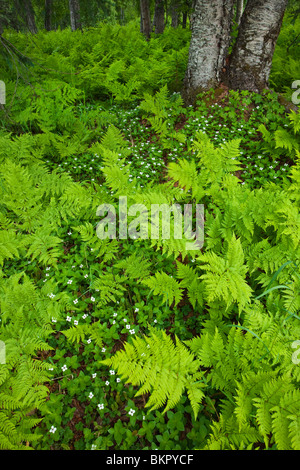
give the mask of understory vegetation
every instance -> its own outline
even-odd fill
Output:
[[[3,36],[7,53],[0,58],[1,78],[6,84],[7,101],[0,114],[0,339],[5,347],[5,360],[0,366],[0,449],[102,450],[300,449],[300,353],[300,294],[299,237],[300,121],[298,112],[287,111],[282,99],[291,100],[291,83],[300,76],[297,49],[298,19],[292,28],[287,20],[278,39],[270,80],[271,89],[261,94],[228,90],[225,86],[199,95],[195,106],[184,107],[180,92],[187,64],[190,30],[166,28],[163,34],[146,41],[135,21],[124,26],[104,24],[83,32],[70,30],[39,32],[36,36],[8,31]],[[185,240],[176,239],[172,230],[169,240],[145,238],[98,238],[96,229],[100,220],[96,209],[102,204],[111,204],[118,210],[119,198],[126,196],[129,204],[143,204],[150,211],[151,204],[204,204],[204,243],[201,250],[187,251]]]

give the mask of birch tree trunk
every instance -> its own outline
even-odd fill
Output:
[[[188,65],[184,82],[182,95],[186,105],[194,103],[197,94],[210,88],[214,88],[218,85],[227,54],[230,43],[230,32],[233,13],[234,0],[195,0],[193,12],[191,16],[191,26],[192,34],[189,51]]]
[[[81,28],[80,9],[79,0],[69,0],[70,18],[71,26],[71,30],[74,31]]]
[[[164,30],[165,25],[164,18],[164,0],[156,0],[155,3],[154,19],[153,24],[155,29],[155,33],[158,34],[162,34]]]
[[[236,7],[236,15],[235,20],[238,25],[240,24],[241,18],[243,13],[244,5],[244,0],[237,0]]]
[[[45,28],[47,31],[51,31],[52,27],[51,14],[52,16],[52,0],[45,0],[45,20],[44,25],[45,23]]]
[[[145,36],[147,40],[150,38],[151,28],[151,24],[150,9],[149,0],[140,0],[141,21],[141,31]]]
[[[228,75],[228,84],[230,88],[244,90],[244,89],[255,92],[259,92],[268,87],[268,82],[275,46],[280,30],[285,10],[287,6],[288,0],[248,0],[241,21],[238,36],[230,60]]]

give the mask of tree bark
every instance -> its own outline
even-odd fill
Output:
[[[69,0],[70,18],[71,26],[71,30],[74,31],[82,28],[81,24],[80,13],[80,9],[79,0]]]
[[[235,20],[238,25],[240,24],[241,18],[243,13],[244,5],[244,0],[237,0],[236,5],[236,15]]]
[[[151,22],[150,11],[149,0],[140,0],[141,21],[141,31],[145,36],[147,40],[149,40],[151,32]]]
[[[275,46],[280,30],[285,10],[287,6],[288,0],[248,0],[241,21],[238,36],[231,55],[228,73],[228,84],[231,89],[247,90],[259,93],[264,89],[268,87],[268,82]]]
[[[29,30],[32,34],[37,34],[38,31],[37,28],[35,20],[35,16],[31,1],[32,0],[24,0],[23,2],[26,19],[27,26]]]
[[[155,33],[158,34],[162,34],[164,30],[165,25],[164,18],[164,0],[156,0],[155,3],[155,7],[153,25],[155,29]]]
[[[179,16],[178,9],[178,2],[177,2],[173,0],[172,4],[171,5],[171,27],[176,28],[178,27],[178,20]]]
[[[54,0],[45,0],[45,20],[44,22],[45,28],[47,31],[51,31],[52,27],[52,23],[51,19],[52,15],[52,1]]]
[[[189,51],[188,65],[182,93],[183,98],[186,105],[193,104],[197,95],[201,92],[217,86],[225,63],[230,43],[230,31],[233,13],[234,0],[195,0],[193,12],[191,16],[191,26],[192,34]]]

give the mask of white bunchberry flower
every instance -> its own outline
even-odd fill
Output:
[[[133,330],[132,328],[129,332],[132,334],[136,333],[135,332],[134,328]]]
[[[53,293],[50,293],[49,296],[52,300],[55,296]]]
[[[48,271],[52,268],[50,267],[48,267],[47,266],[46,271]]]
[[[81,317],[84,319],[89,316],[87,315],[89,314],[85,314]]]
[[[76,320],[74,320],[74,325],[78,325],[78,321]]]
[[[73,233],[70,231],[69,230],[68,235],[71,235]]]
[[[55,433],[57,429],[56,427],[52,426],[51,427],[49,431],[51,433]]]
[[[111,370],[109,371],[111,375],[114,375],[115,373],[115,371],[113,370]]]
[[[78,302],[78,299],[76,299],[72,302],[75,304],[79,303]]]
[[[105,352],[106,350],[107,349],[103,347],[102,350],[102,352]]]
[[[133,416],[135,412],[135,410],[133,409],[129,409],[131,410],[127,413],[132,416]]]
[[[101,410],[102,409],[104,409],[104,404],[98,404],[98,408]]]
[[[68,279],[67,284],[72,284],[73,280],[69,280]]]
[[[65,365],[64,365],[61,367],[62,371],[66,371],[67,370],[67,366]]]
[[[87,273],[85,276],[84,274],[84,278],[87,278],[88,277]]]
[[[89,345],[91,343],[91,339],[88,339],[87,342]]]
[[[113,316],[116,317],[117,315],[117,313],[113,313]]]
[[[52,322],[55,323],[58,321],[56,319],[52,317]]]
[[[92,399],[94,395],[91,391],[89,394],[89,398]]]
[[[97,375],[97,373],[93,373],[92,376],[92,378],[95,378]]]
[[[138,312],[139,310],[139,308],[135,308],[135,312]]]
[[[93,297],[91,297],[91,301],[94,302],[95,300],[95,298]]]
[[[128,329],[130,329],[131,328],[129,324],[127,324],[126,327]]]
[[[83,266],[83,264],[82,264],[78,267],[82,268]]]
[[[109,381],[107,381],[104,383],[108,386],[109,385]]]
[[[69,316],[67,316],[66,319],[66,321],[70,322],[71,321],[71,317]]]
[[[122,379],[118,378],[115,380],[119,383],[121,380]]]

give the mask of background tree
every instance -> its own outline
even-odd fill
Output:
[[[140,0],[140,4],[141,24],[141,32],[145,35],[146,39],[150,39],[151,30],[151,26],[150,7],[149,0]]]
[[[164,0],[155,0],[154,18],[153,22],[154,30],[156,34],[162,34],[164,30],[165,26],[165,17],[164,19],[165,11],[165,4]]]
[[[49,31],[52,29],[52,0],[45,0],[45,22],[44,20],[46,30]]]
[[[80,16],[80,7],[79,0],[69,0],[70,17],[71,27],[72,31],[74,31],[82,28]]]
[[[38,30],[37,29],[35,18],[35,13],[32,5],[31,0],[14,0],[16,9],[25,22],[28,30],[33,34],[36,34]]]

